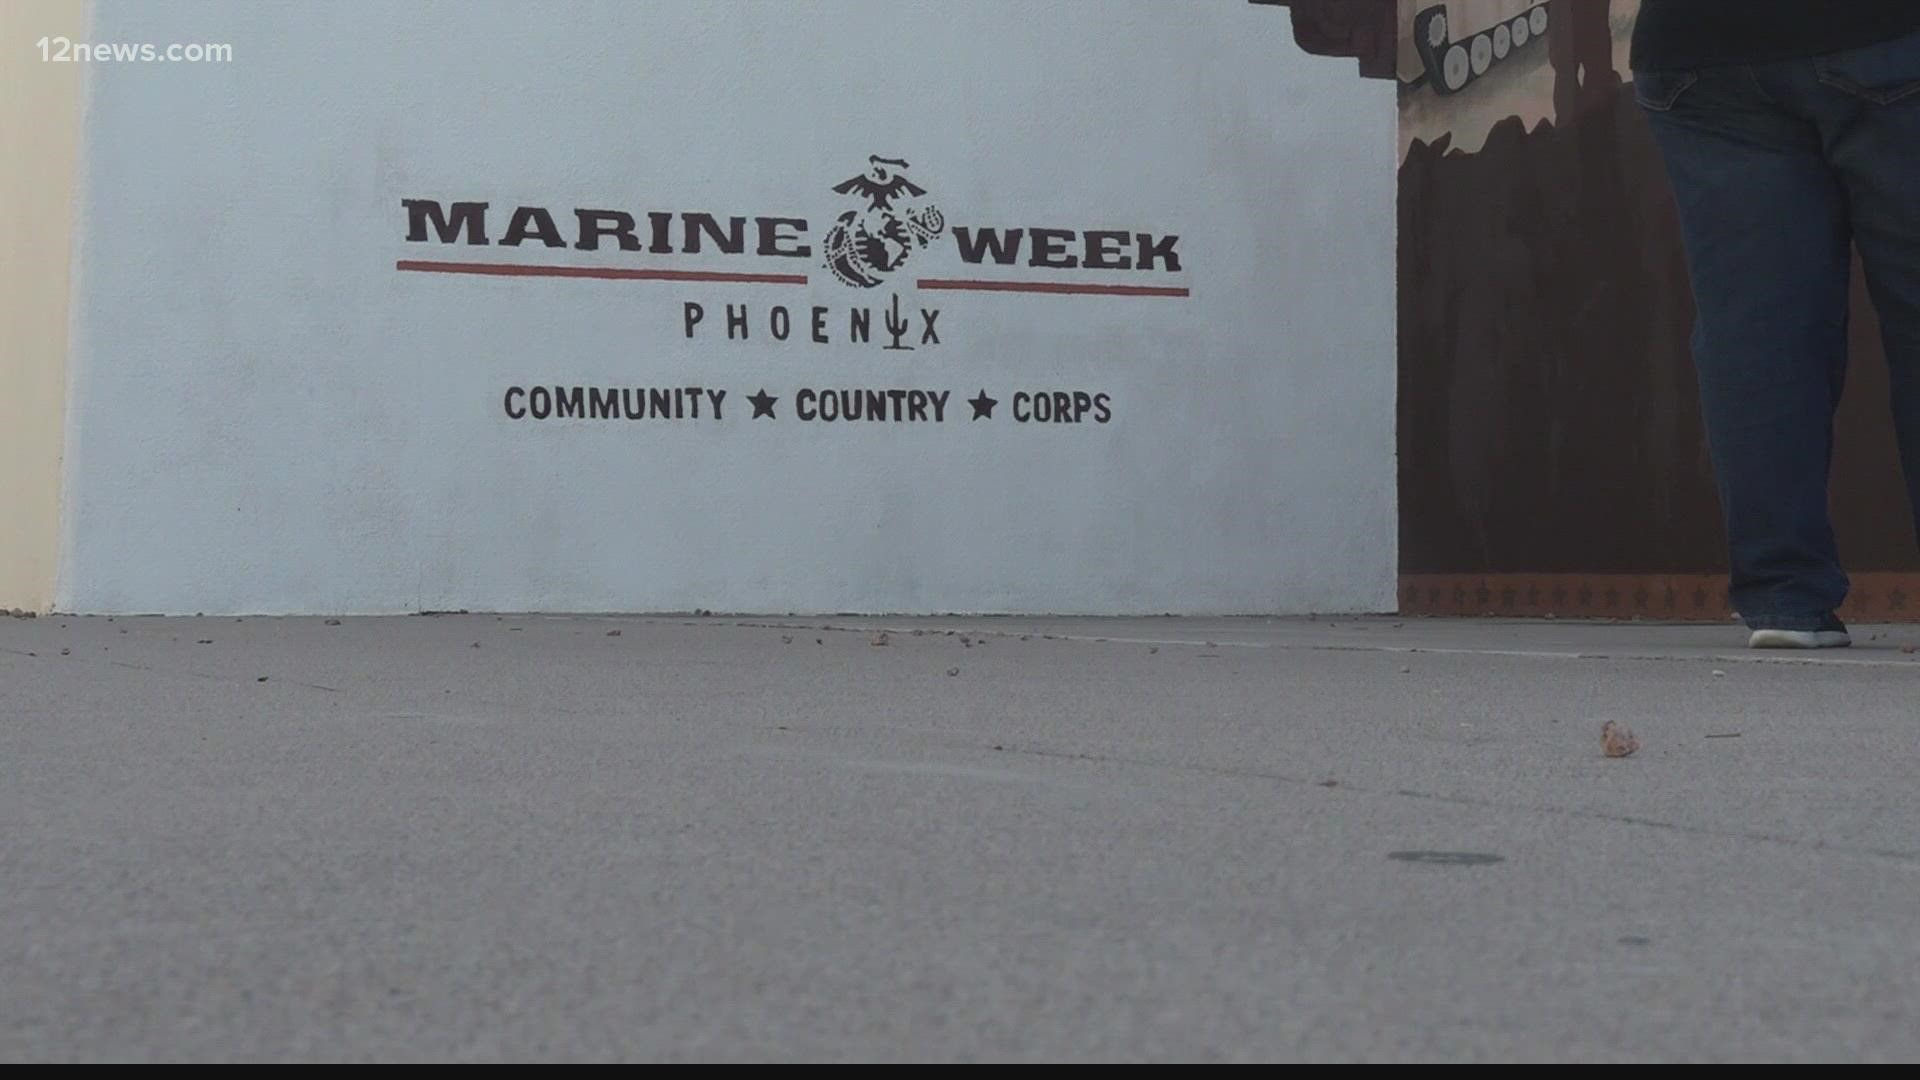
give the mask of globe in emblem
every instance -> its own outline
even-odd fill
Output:
[[[862,197],[866,206],[839,214],[824,241],[825,266],[845,285],[867,288],[879,285],[887,274],[903,266],[915,248],[923,248],[944,232],[944,217],[936,206],[914,202],[927,192],[902,174],[909,164],[901,160],[871,156],[869,170],[834,187],[834,192]]]

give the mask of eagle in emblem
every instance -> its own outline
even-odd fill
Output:
[[[927,194],[926,190],[906,177],[907,161],[872,155],[866,171],[832,187],[834,192],[864,199],[862,208],[841,213],[824,240],[825,264],[838,280],[852,287],[870,288],[881,284],[885,274],[902,266],[915,247],[923,248],[944,232],[944,217],[936,206],[916,202]]]
[[[906,178],[900,171],[910,167],[905,160],[884,158],[870,155],[870,167],[866,172],[834,186],[833,190],[840,194],[851,194],[857,192],[869,200],[871,209],[881,211],[890,209],[892,202],[903,193],[916,197],[925,195],[926,191]]]

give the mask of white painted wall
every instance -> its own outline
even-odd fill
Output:
[[[60,607],[95,612],[387,612],[425,609],[1189,613],[1388,610],[1394,602],[1394,87],[1295,48],[1286,12],[1236,1],[650,0],[158,4],[99,0],[90,32],[100,41],[232,43],[231,64],[92,67]],[[787,259],[407,243],[402,198],[486,200],[496,241],[516,205],[805,216],[816,258]],[[861,171],[871,153],[907,159],[950,229],[878,290],[840,285],[816,256],[831,218],[854,203],[830,187]],[[955,252],[952,225],[1140,229],[1178,233],[1182,274],[964,266]],[[512,421],[502,395],[513,385],[707,386],[729,390],[723,421]],[[801,387],[921,387],[952,392],[946,423],[800,424],[790,411]],[[808,274],[800,286],[398,273],[406,259]],[[906,353],[836,342],[848,305],[882,305],[897,290],[907,306],[938,307],[941,344]],[[918,290],[921,276],[1185,286],[1187,299]],[[1106,392],[1110,424],[1014,424],[1008,403],[1022,389]],[[744,344],[719,337],[725,304],[751,303],[756,320]],[[836,345],[804,342],[809,304],[829,305]],[[779,302],[795,311],[793,340],[767,341],[764,310]],[[780,397],[778,420],[753,420],[745,396],[762,388]],[[973,421],[965,400],[984,388],[1001,401],[994,420]],[[684,337],[686,300],[703,302],[712,334]]]

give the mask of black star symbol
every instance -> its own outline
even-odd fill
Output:
[[[1888,595],[1888,606],[1895,610],[1904,610],[1908,599],[1907,594],[1902,590],[1897,588]]]
[[[969,400],[969,404],[973,407],[974,412],[972,419],[991,418],[994,407],[999,403],[996,399],[992,399],[983,388],[978,397]]]
[[[756,419],[762,417],[775,418],[773,407],[778,398],[770,395],[763,388],[755,395],[751,395],[747,399],[753,406],[754,410],[752,418]]]

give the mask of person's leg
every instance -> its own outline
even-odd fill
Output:
[[[1694,343],[1703,412],[1729,537],[1732,604],[1755,630],[1817,631],[1835,629],[1832,616],[1850,587],[1839,563],[1828,507],[1833,418],[1844,380],[1850,256],[1846,195],[1826,159],[1817,127],[1779,107],[1747,68],[1716,68],[1688,74],[1641,74],[1635,80],[1675,188],[1698,315]]]
[[[1852,208],[1852,224],[1875,306],[1880,316],[1890,369],[1891,399],[1913,515],[1920,530],[1920,34],[1823,59],[1813,63],[1815,114],[1827,136],[1827,154],[1840,174]]]

